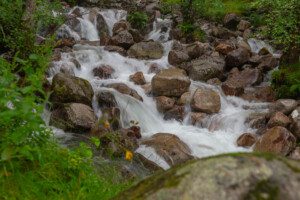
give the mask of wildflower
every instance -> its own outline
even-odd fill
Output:
[[[125,152],[125,160],[131,161],[133,157],[133,153],[131,151],[127,150]]]

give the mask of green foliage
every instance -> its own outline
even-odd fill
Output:
[[[296,64],[288,66],[282,67],[282,68],[278,70],[273,72],[272,77],[272,85],[275,90],[277,94],[278,98],[300,98],[300,63],[296,63]]]
[[[299,30],[300,24],[300,0],[291,0],[287,1],[283,0],[256,0],[252,5],[257,11],[261,13],[263,22],[261,24],[265,25],[265,28],[261,32],[264,36],[268,37],[272,40],[275,45],[277,45],[286,51],[286,52],[296,46],[300,47],[300,28]]]
[[[0,57],[0,181],[0,199],[110,199],[117,193],[127,187],[128,183],[123,181],[115,168],[102,161],[97,163],[97,167],[106,171],[95,171],[93,154],[90,147],[84,144],[73,150],[61,147],[54,138],[52,131],[46,127],[41,117],[48,96],[43,90],[44,74],[50,60],[54,43],[53,38],[47,38],[43,44],[39,45],[35,44],[35,34],[40,27],[59,22],[50,14],[55,7],[59,9],[58,4],[48,1],[37,1],[37,10],[32,15],[37,21],[37,26],[31,27],[25,26],[22,20],[24,5],[22,0],[1,0],[0,5],[0,42],[12,55],[12,59],[8,61]],[[99,140],[92,138],[92,143],[96,146],[100,146]]]
[[[205,36],[206,36],[204,31],[200,28],[192,24],[188,23],[182,23],[178,25],[178,26],[182,32],[185,36],[186,37],[191,37],[193,41],[194,40],[203,41],[205,40]]]
[[[133,28],[135,28],[140,30],[146,27],[148,22],[148,17],[145,13],[136,11],[137,12],[133,12],[128,15],[127,20],[129,21]]]

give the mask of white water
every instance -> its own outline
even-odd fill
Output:
[[[153,98],[146,95],[141,87],[129,81],[129,76],[138,71],[143,72],[147,82],[150,82],[154,74],[148,73],[149,66],[153,63],[157,63],[162,68],[166,68],[170,67],[167,57],[168,53],[171,49],[172,41],[168,41],[165,32],[160,35],[159,24],[165,21],[158,19],[154,25],[154,29],[147,38],[163,41],[164,51],[164,55],[161,59],[155,60],[138,60],[124,57],[119,54],[105,51],[103,47],[98,46],[80,45],[75,45],[72,53],[63,53],[61,61],[55,63],[55,67],[49,71],[50,75],[49,80],[58,72],[63,64],[66,63],[72,67],[76,76],[86,79],[92,84],[95,93],[104,89],[111,90],[114,95],[121,110],[121,118],[124,127],[128,127],[131,120],[138,121],[142,131],[142,137],[147,138],[158,132],[172,133],[176,135],[189,146],[194,156],[198,157],[202,157],[229,152],[236,152],[251,151],[251,149],[237,147],[236,140],[242,133],[249,132],[254,132],[244,122],[248,115],[253,112],[266,110],[266,104],[262,103],[251,103],[236,97],[226,97],[219,88],[199,82],[193,81],[189,90],[193,91],[199,87],[208,87],[217,91],[221,97],[221,112],[212,116],[204,123],[204,127],[198,127],[190,125],[188,117],[181,123],[174,120],[165,121],[162,115],[157,110]],[[144,101],[141,102],[129,96],[121,94],[113,89],[108,89],[102,86],[109,83],[124,83],[137,91]],[[93,69],[102,64],[107,64],[113,67],[115,71],[113,78],[104,80],[94,77],[92,73]],[[149,159],[155,162],[165,169],[169,168],[169,165],[160,157],[155,152],[152,148],[141,146],[137,151]],[[101,11],[111,31],[114,23],[122,19],[126,18],[125,11],[110,10]],[[89,29],[80,34],[71,29],[72,33],[90,40],[97,39],[94,34],[97,30],[93,23],[91,23],[87,17],[80,19],[82,27],[86,27]],[[76,69],[75,65],[69,61],[74,57],[81,63],[81,69]],[[101,111],[94,105],[95,113],[101,116]],[[63,131],[58,131],[59,135],[63,135]]]

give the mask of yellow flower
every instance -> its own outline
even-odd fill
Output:
[[[104,123],[104,127],[107,129],[110,129],[110,123],[106,120]]]
[[[125,152],[125,160],[131,161],[133,157],[133,153],[131,151],[127,150]]]

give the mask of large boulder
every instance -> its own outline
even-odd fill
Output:
[[[240,67],[248,61],[250,57],[250,52],[246,49],[241,47],[228,53],[225,59],[226,63],[226,67],[229,69],[231,69],[235,67]]]
[[[167,163],[171,166],[177,165],[178,164],[183,163],[193,158],[193,156],[191,156],[191,151],[187,145],[183,142],[176,136],[172,134],[168,133],[157,133],[150,138],[142,142],[142,144],[151,147],[155,150],[157,154],[164,158]]]
[[[53,77],[51,89],[53,91],[50,96],[50,100],[54,105],[64,103],[82,103],[90,106],[92,103],[92,99],[94,94],[93,89],[89,82],[86,80],[78,77],[66,75],[67,74],[58,73]]]
[[[160,59],[163,55],[164,50],[162,44],[158,42],[154,41],[150,41],[146,42],[143,42],[137,43],[130,47],[130,48],[127,53],[131,57],[139,59]]]
[[[112,88],[113,88],[119,92],[123,94],[125,94],[131,96],[136,99],[140,101],[143,101],[143,99],[137,92],[137,91],[127,86],[126,84],[122,83],[114,83],[107,85],[107,87]]]
[[[97,119],[92,108],[84,104],[76,103],[73,103],[69,104],[65,104],[64,106],[57,109],[52,112],[51,115],[49,125],[52,126],[63,129],[64,131],[68,131],[78,133],[84,133],[90,131],[95,125],[97,121]]]
[[[254,147],[255,152],[256,151],[263,152],[269,152],[282,155],[285,156],[289,154],[296,146],[296,139],[293,135],[293,134],[289,132],[286,128],[278,126],[275,126],[274,128],[268,129],[256,143]]]
[[[134,186],[130,189],[120,194],[116,199],[125,200],[137,199],[150,200],[158,199],[161,200],[179,200],[183,199],[216,200],[267,199],[276,199],[295,200],[300,199],[300,172],[300,162],[295,161],[269,155],[260,154],[256,155],[239,153],[241,154],[225,155],[206,158],[173,168],[163,173],[159,173],[144,180]]]
[[[175,68],[169,68],[161,71],[153,77],[151,84],[152,86],[152,91],[155,96],[170,96],[179,97],[184,93],[188,91],[190,86],[191,82],[187,76],[185,71],[181,69]]]
[[[198,59],[192,61],[191,64],[190,68],[188,69],[189,73],[189,77],[194,80],[199,81],[206,81],[213,78],[220,78],[222,77],[225,65],[225,62],[223,58],[221,57],[202,56]]]
[[[116,35],[114,35],[111,39],[111,44],[114,45],[122,47],[125,49],[129,49],[134,43],[133,37],[128,31],[124,30],[125,31],[121,31]]]
[[[219,95],[216,91],[209,89],[200,88],[196,90],[193,96],[191,103],[191,107],[193,111],[199,112],[203,112],[208,114],[217,113],[220,111],[221,105],[221,100]]]

